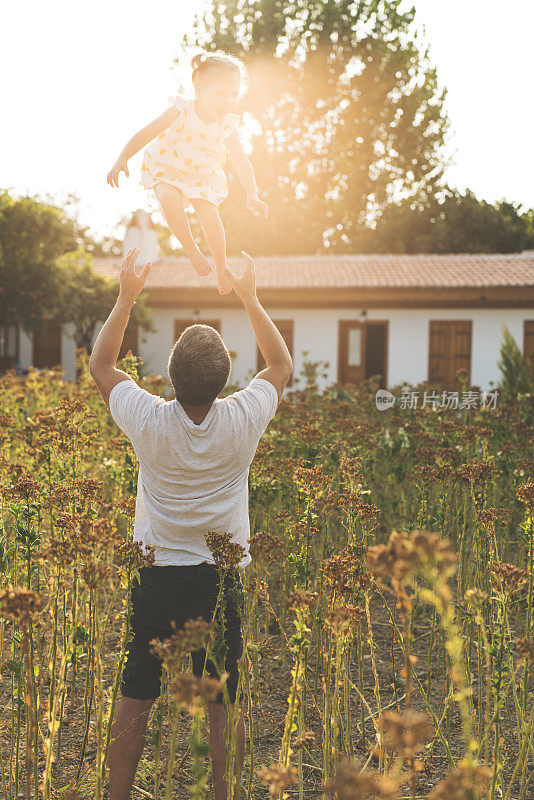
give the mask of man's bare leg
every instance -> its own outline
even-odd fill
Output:
[[[216,271],[219,290],[220,294],[226,294],[232,291],[232,285],[227,276],[226,240],[224,228],[217,208],[214,204],[202,199],[193,198],[191,201],[196,211],[204,232],[206,240],[212,254]]]
[[[230,744],[225,739],[225,704],[207,703],[210,728],[210,741],[212,768],[215,800],[228,800],[227,795],[225,772],[226,768],[226,754]],[[236,781],[233,800],[240,800],[241,780],[241,774],[244,760],[245,746],[245,728],[243,714],[239,710],[239,717],[236,730],[237,742],[237,751],[235,755],[235,769]],[[233,713],[234,705],[230,704]]]
[[[108,763],[110,770],[110,800],[129,800],[132,786],[137,768],[145,743],[145,735],[150,709],[155,700],[140,700],[121,696],[115,712],[114,721],[111,730],[111,737],[108,752]]]
[[[165,183],[159,183],[153,188],[162,208],[169,228],[178,239],[184,248],[198,274],[204,276],[212,272],[212,267],[209,261],[199,249],[193,238],[187,216],[184,207],[184,198],[182,192],[177,188]]]

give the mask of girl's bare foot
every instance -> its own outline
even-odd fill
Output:
[[[202,254],[199,249],[199,251],[190,255],[190,259],[194,268],[200,276],[205,276],[212,272],[212,266],[208,259]]]
[[[228,274],[225,268],[216,268],[217,280],[219,291],[222,295],[230,293],[232,291],[233,287],[228,277]]]

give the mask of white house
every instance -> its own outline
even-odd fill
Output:
[[[464,367],[472,385],[486,391],[499,381],[498,361],[504,322],[530,362],[534,378],[534,250],[517,254],[317,255],[256,257],[258,295],[283,335],[294,358],[296,376],[300,373],[305,359],[326,364],[321,384],[356,382],[380,373],[383,388],[428,381],[444,390],[457,390],[456,371]],[[157,237],[148,214],[135,212],[124,239],[125,250],[134,245],[142,250],[137,264],[154,261],[144,290],[157,332],[150,335],[128,329],[122,352],[129,347],[143,359],[143,373],[166,375],[166,364],[172,345],[186,325],[202,321],[217,327],[229,349],[234,352],[233,381],[242,385],[262,364],[248,319],[235,294],[219,296],[214,274],[201,279],[185,257],[158,258]],[[22,367],[63,365],[66,379],[75,380],[75,347],[68,328],[53,320],[42,337],[30,337],[11,328],[0,337],[0,368],[18,360]],[[112,257],[95,259],[94,272],[118,279],[122,259]],[[241,270],[241,258],[229,259],[234,271]]]

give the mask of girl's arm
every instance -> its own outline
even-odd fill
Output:
[[[244,188],[247,195],[246,207],[259,211],[266,217],[268,216],[268,205],[258,198],[258,191],[253,168],[249,159],[243,149],[241,144],[238,131],[234,130],[225,140],[225,144],[229,152],[236,169],[238,177]]]
[[[113,167],[107,175],[107,182],[112,186],[118,186],[118,180],[120,172],[124,171],[127,177],[129,174],[127,161],[158,135],[170,126],[180,113],[177,107],[173,105],[162,114],[136,133],[126,144]]]

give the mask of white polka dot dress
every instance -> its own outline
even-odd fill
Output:
[[[145,188],[150,189],[160,182],[167,183],[180,189],[188,199],[202,198],[218,206],[228,195],[228,184],[223,167],[226,157],[225,139],[236,129],[240,119],[238,115],[231,113],[226,114],[221,120],[206,124],[197,116],[194,106],[194,100],[177,97],[174,102],[180,113],[174,122],[145,148],[142,169],[142,181]]]

